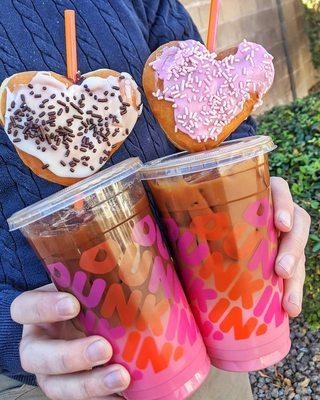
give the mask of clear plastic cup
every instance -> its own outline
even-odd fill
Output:
[[[114,352],[111,362],[123,364],[131,373],[132,383],[123,395],[131,400],[186,399],[199,387],[206,377],[210,367],[204,344],[173,266],[159,229],[150,209],[146,194],[138,175],[142,164],[138,158],[125,161],[59,192],[13,215],[8,221],[11,230],[20,229],[40,258],[58,289],[74,294],[81,303],[81,313],[75,322],[76,326],[88,335],[101,335],[111,342]]]
[[[213,150],[195,154],[182,153],[156,160],[145,165],[142,171],[142,178],[147,180],[161,215],[179,272],[182,277],[185,291],[206,345],[212,364],[219,368],[231,371],[250,371],[265,368],[281,360],[290,350],[290,343],[288,316],[282,308],[283,282],[274,272],[274,263],[277,252],[278,236],[274,226],[268,159],[268,153],[276,147],[270,137],[258,136],[227,142]]]

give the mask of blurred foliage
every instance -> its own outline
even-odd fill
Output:
[[[278,147],[270,156],[271,171],[272,175],[280,176],[288,181],[295,201],[302,207],[308,211],[312,218],[311,233],[306,252],[307,260],[307,272],[303,310],[308,321],[313,327],[320,328],[320,223],[319,219],[320,189],[320,94],[316,94],[303,99],[299,99],[288,105],[274,108],[259,118],[259,134],[271,135]]]
[[[306,29],[309,36],[310,41],[310,45],[312,56],[313,62],[316,68],[320,70],[320,0],[301,0],[305,7],[305,13]]]

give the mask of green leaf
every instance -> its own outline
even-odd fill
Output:
[[[316,253],[320,251],[320,242],[317,243],[313,246],[312,251]]]

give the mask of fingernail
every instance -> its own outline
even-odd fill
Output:
[[[110,389],[116,391],[124,390],[122,389],[127,386],[126,385],[126,379],[122,370],[120,369],[116,369],[118,370],[114,370],[107,375],[105,376],[104,381],[105,385]]]
[[[291,220],[291,216],[289,212],[283,211],[281,211],[278,216],[278,221],[288,228],[291,228],[291,224],[292,224]]]
[[[108,361],[109,347],[105,341],[101,340],[98,340],[93,343],[89,345],[86,351],[87,358],[93,363],[96,365],[100,365]]]
[[[295,258],[291,255],[286,255],[282,257],[278,263],[281,268],[290,276],[292,275],[295,263]]]
[[[63,297],[61,300],[60,299],[56,305],[56,308],[59,315],[64,317],[73,316],[75,316],[74,315],[76,311],[76,305],[74,301],[69,297]]]
[[[289,296],[288,301],[293,304],[297,306],[299,309],[301,306],[301,298],[299,294],[297,293],[291,293]]]

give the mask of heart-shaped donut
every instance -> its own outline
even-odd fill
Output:
[[[208,51],[205,46],[193,40],[171,42],[162,46],[151,54],[145,65],[143,77],[143,85],[149,103],[154,114],[171,142],[180,149],[196,152],[216,147],[238,127],[240,123],[246,119],[252,111],[262,103],[262,99],[271,86],[274,78],[273,57],[260,45],[243,40],[237,48],[231,48],[217,55]]]
[[[135,82],[129,74],[106,69],[101,69],[83,75],[77,85],[61,75],[51,72],[38,72],[32,71],[15,74],[2,83],[0,91],[1,110],[0,119],[10,140],[14,145],[23,162],[39,176],[53,182],[67,186],[97,172],[120,146],[132,130],[142,110],[141,97],[140,93]]]

